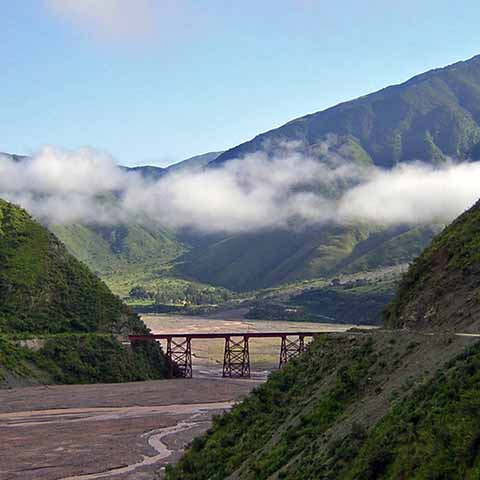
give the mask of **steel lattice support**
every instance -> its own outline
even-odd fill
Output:
[[[170,374],[172,377],[174,374],[175,369],[181,378],[192,378],[193,373],[192,366],[191,338],[187,337],[183,340],[177,341],[170,337],[171,338],[167,338],[167,350],[166,354],[169,362]]]
[[[304,336],[300,335],[297,340],[291,340],[285,335],[281,337],[281,346],[280,353],[279,368],[282,368],[291,359],[296,357],[305,351],[305,345]]]
[[[223,369],[223,377],[250,377],[249,345],[249,336],[243,336],[242,340],[236,341],[232,340],[230,336],[225,336],[225,347]]]

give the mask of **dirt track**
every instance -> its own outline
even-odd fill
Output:
[[[107,385],[59,386],[25,388],[12,390],[0,390],[0,479],[92,480],[97,478],[130,479],[154,479],[165,464],[175,460],[186,443],[209,427],[211,416],[229,408],[234,401],[239,399],[259,383],[253,380],[191,379]]]

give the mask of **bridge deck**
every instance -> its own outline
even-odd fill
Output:
[[[315,332],[307,331],[261,332],[250,332],[231,332],[221,333],[217,332],[207,333],[159,333],[147,335],[129,335],[129,341],[142,340],[167,339],[178,338],[201,339],[223,339],[231,337],[265,338],[281,338],[290,336],[305,337],[311,337],[322,334],[329,333],[334,333],[336,332],[320,331]]]

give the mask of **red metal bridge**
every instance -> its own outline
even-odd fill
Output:
[[[192,367],[192,353],[191,342],[195,339],[224,339],[225,343],[223,366],[223,377],[241,377],[246,378],[250,377],[250,363],[249,338],[280,338],[279,368],[283,367],[288,361],[304,352],[306,347],[305,342],[305,337],[313,337],[325,332],[275,332],[217,333],[162,333],[147,335],[130,335],[129,340],[132,345],[137,342],[166,340],[166,353],[169,363],[171,375],[176,371],[181,377],[191,378],[193,374]]]

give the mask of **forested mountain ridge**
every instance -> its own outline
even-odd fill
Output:
[[[0,331],[5,332],[59,333],[68,332],[95,332],[99,331],[117,333],[124,331],[140,331],[145,330],[143,323],[123,305],[121,301],[110,292],[105,284],[88,270],[86,266],[69,254],[64,246],[53,234],[36,222],[23,210],[0,199]]]
[[[348,148],[347,156],[354,160],[368,161],[378,166],[390,168],[401,162],[419,160],[435,163],[444,161],[446,157],[461,158],[479,158],[480,151],[480,55],[471,59],[420,74],[401,84],[387,87],[379,91],[291,121],[280,127],[259,135],[252,140],[226,151],[209,165],[215,166],[260,151],[270,153],[270,147],[285,141],[300,142],[305,153],[314,157],[321,155],[320,145],[333,135],[337,150]]]
[[[121,167],[125,171],[131,173],[138,173],[145,179],[154,181],[169,173],[200,169],[218,157],[223,151],[219,151],[217,152],[209,152],[191,157],[166,167],[161,167],[149,165],[145,165],[132,167]]]

